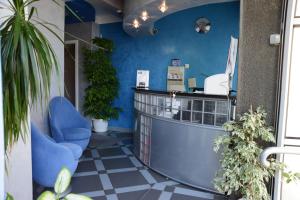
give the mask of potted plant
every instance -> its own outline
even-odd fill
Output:
[[[68,195],[69,184],[70,186],[72,175],[71,177],[71,173],[67,168],[63,167],[59,173],[56,180],[54,187],[54,191],[45,191],[39,196],[37,200],[92,200],[92,199],[88,197],[83,195],[79,195],[70,193]]]
[[[229,122],[224,125],[225,130],[230,133],[227,135],[221,136],[216,139],[214,149],[216,152],[221,151],[221,159],[220,161],[221,167],[217,173],[214,184],[216,189],[221,192],[232,196],[234,200],[240,198],[248,200],[269,200],[270,196],[268,193],[267,185],[271,177],[273,177],[276,170],[284,171],[285,165],[282,163],[278,162],[273,158],[269,158],[270,163],[271,163],[269,167],[262,165],[259,159],[261,153],[267,144],[276,142],[271,127],[267,126],[266,121],[266,113],[260,106],[254,111],[251,109],[240,117],[238,121]],[[283,172],[283,174],[288,182],[299,179],[299,173]]]
[[[84,72],[86,77],[90,84],[85,90],[84,113],[92,118],[94,131],[97,132],[106,132],[108,125],[108,120],[118,118],[120,108],[112,106],[114,99],[118,96],[119,82],[116,75],[116,71],[111,62],[111,54],[113,50],[113,42],[109,40],[100,38],[96,38],[92,40],[95,48],[91,50],[89,49],[85,49],[84,56],[85,56],[84,63]]]
[[[41,26],[55,36],[63,43],[60,37],[49,27],[49,23],[45,22],[37,17],[37,8],[33,5],[40,0],[8,0],[7,3],[0,2],[0,10],[5,9],[9,11],[8,15],[2,16],[0,27],[1,44],[0,51],[1,57],[0,62],[3,78],[3,98],[4,126],[5,136],[4,141],[6,156],[16,142],[21,138],[25,141],[26,135],[28,132],[28,120],[30,105],[39,101],[43,106],[43,100],[48,99],[51,83],[51,75],[54,70],[59,75],[59,65],[54,51],[50,43],[43,33],[37,27],[37,25]],[[75,195],[70,195],[67,199],[77,199],[88,200],[91,198]],[[60,0],[52,0],[52,2],[64,7],[64,1]],[[11,194],[7,193],[5,199],[8,200],[14,200]],[[75,13],[66,6],[67,9],[73,14]],[[30,12],[25,12],[28,7]],[[50,199],[46,197],[45,199]]]
[[[1,3],[0,9],[6,9],[10,11],[9,15],[3,17],[0,26],[0,35],[2,36],[1,47],[1,57],[2,62],[1,66],[3,78],[3,95],[5,139],[5,150],[12,146],[20,138],[25,138],[27,131],[29,111],[29,106],[35,103],[40,99],[47,99],[49,96],[49,91],[51,83],[51,77],[52,71],[59,72],[59,65],[53,49],[48,40],[36,25],[40,25],[56,37],[63,42],[59,36],[37,17],[37,9],[33,4],[40,0],[8,0],[7,4]],[[54,3],[60,4],[58,0],[53,0]],[[31,8],[27,14],[26,8]]]
[[[38,102],[43,105],[43,100],[48,100],[51,83],[51,75],[54,70],[59,76],[59,66],[55,52],[50,43],[43,33],[38,29],[39,25],[63,43],[65,43],[52,28],[58,29],[56,26],[42,20],[38,16],[38,11],[34,4],[41,0],[7,0],[7,3],[0,2],[0,10],[4,9],[9,10],[9,14],[2,17],[0,26],[1,46],[0,50],[2,63],[0,62],[2,71],[3,81],[3,102],[4,118],[5,140],[5,150],[13,145],[20,138],[24,139],[28,129],[29,106]],[[81,21],[82,21],[71,8],[67,6],[63,0],[52,0],[52,2],[60,6]],[[25,9],[29,8],[27,13]]]

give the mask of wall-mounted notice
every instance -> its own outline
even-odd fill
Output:
[[[167,89],[169,91],[176,91],[185,92],[184,80],[184,76],[185,68],[183,67],[179,67],[169,66],[168,68],[168,72]]]
[[[149,87],[149,74],[150,74],[149,70],[137,70],[137,74],[136,87],[139,88],[148,89]]]

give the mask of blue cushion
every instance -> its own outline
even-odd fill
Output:
[[[46,138],[50,140],[51,142],[55,142],[56,144],[55,140],[48,135],[46,134],[44,134]]]
[[[54,97],[51,101],[49,105],[49,122],[53,139],[57,142],[62,142],[73,143],[79,145],[84,151],[89,143],[89,141],[91,134],[91,122],[84,118],[75,108],[70,101],[63,97]]]
[[[82,128],[64,128],[66,129],[62,129],[62,131],[64,135],[64,139],[67,141],[82,140],[90,138],[91,134],[91,130],[90,129]]]
[[[75,159],[77,160],[81,157],[82,153],[82,150],[80,146],[75,144],[69,143],[59,143],[71,150],[73,154]]]
[[[72,152],[71,148],[68,148],[61,144],[55,142],[50,138],[35,127],[33,123],[31,123],[31,136],[32,158],[32,175],[34,180],[39,184],[45,187],[53,187],[58,174],[63,166],[64,167],[68,168],[73,175],[77,167],[78,163],[78,159],[75,159],[75,151],[77,158],[82,148],[78,146],[74,148]]]

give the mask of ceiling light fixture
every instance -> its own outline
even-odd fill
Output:
[[[143,11],[141,15],[141,19],[144,21],[148,20],[149,16],[147,11]]]
[[[138,28],[139,28],[141,24],[140,23],[137,19],[134,19],[132,25],[133,27],[137,29]]]
[[[160,6],[159,5],[159,10],[163,13],[167,11],[168,7],[166,4],[166,1],[164,0]]]

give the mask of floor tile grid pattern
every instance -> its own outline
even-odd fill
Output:
[[[86,195],[91,197],[95,200],[178,200],[195,200],[224,199],[223,197],[218,196],[188,187],[171,180],[156,173],[144,166],[132,153],[132,140],[130,135],[121,138],[119,133],[110,132],[111,137],[120,137],[116,144],[108,146],[99,145],[99,146],[89,148],[85,151],[72,180],[72,192]]]

